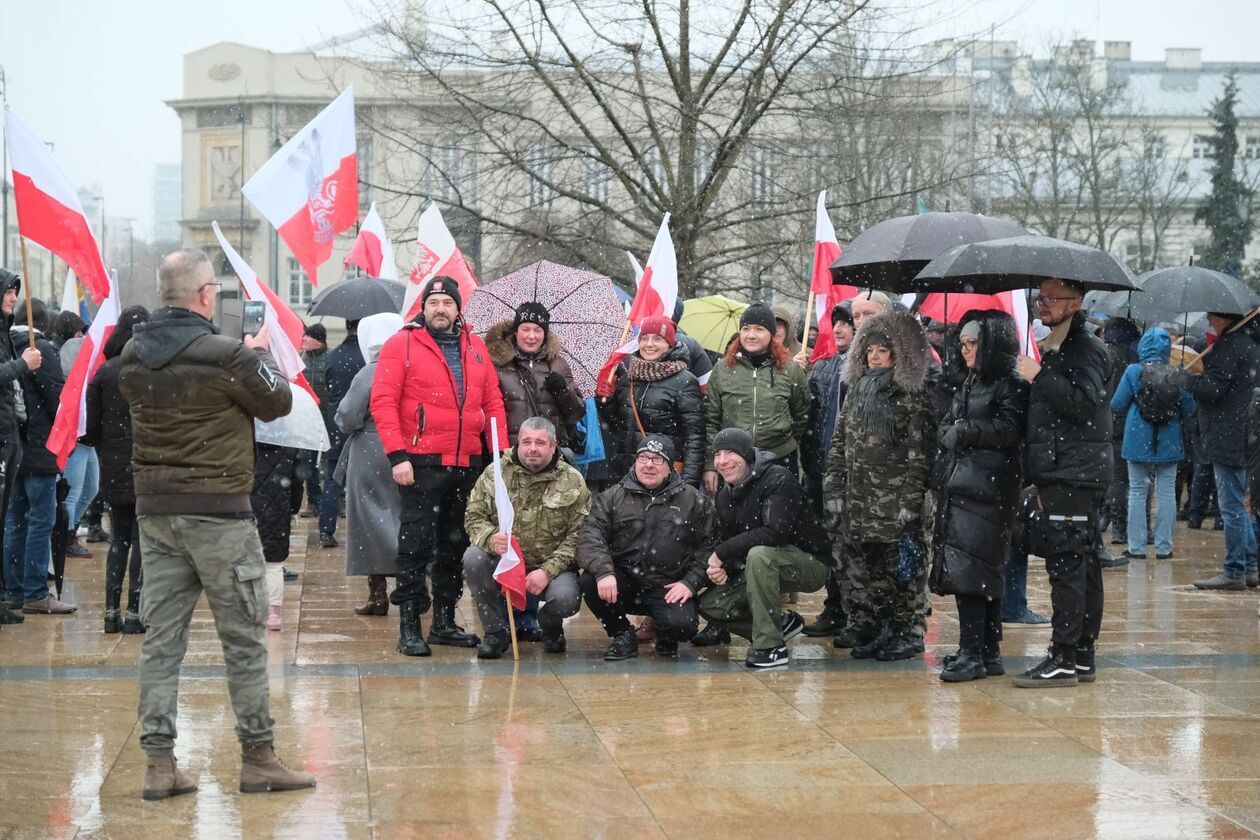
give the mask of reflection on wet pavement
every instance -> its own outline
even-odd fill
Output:
[[[1240,837],[1260,834],[1260,654],[1255,593],[1196,593],[1184,585],[1220,566],[1221,534],[1178,529],[1179,560],[1141,562],[1105,573],[1107,608],[1096,684],[1048,692],[1020,691],[1001,678],[948,687],[935,678],[940,656],[953,651],[958,626],[949,599],[936,599],[925,660],[882,665],[855,661],[820,640],[797,639],[789,671],[753,674],[742,668],[743,648],[683,649],[677,662],[657,660],[646,646],[636,661],[603,663],[604,634],[585,610],[568,624],[569,654],[544,657],[537,645],[524,645],[521,662],[478,663],[468,649],[436,648],[432,660],[405,660],[394,652],[397,618],[360,618],[351,613],[367,587],[344,577],[342,551],[307,548],[311,533],[298,532],[291,564],[303,577],[286,588],[283,632],[269,634],[277,750],[287,762],[317,775],[315,791],[253,796],[236,793],[239,757],[217,639],[204,603],[195,617],[181,695],[177,754],[182,768],[201,778],[197,794],[154,804],[139,800],[145,760],[137,744],[135,664],[140,638],[101,634],[103,546],[92,560],[70,560],[68,597],[83,607],[71,618],[36,616],[0,630],[0,837],[494,837],[763,837],[768,835],[882,837]],[[1010,670],[1044,651],[1048,628],[1007,628],[1004,649]],[[1033,562],[1031,607],[1049,613],[1047,584]],[[822,598],[802,596],[801,612],[816,613]],[[466,599],[461,621],[475,623]]]

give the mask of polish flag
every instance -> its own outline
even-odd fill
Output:
[[[234,271],[240,280],[242,290],[249,301],[264,301],[266,308],[264,322],[267,327],[270,340],[270,351],[284,377],[308,391],[318,402],[318,398],[304,376],[303,371],[305,366],[298,349],[305,330],[304,324],[268,286],[260,281],[254,271],[223,235],[216,221],[212,221],[212,228]]]
[[[628,318],[631,324],[637,325],[645,318],[656,314],[671,319],[678,295],[678,284],[676,255],[668,227],[670,214],[666,213],[663,219],[647,262],[638,281],[638,288],[630,309]]]
[[[19,234],[44,247],[67,263],[99,304],[110,294],[110,279],[105,269],[99,247],[80,203],[77,190],[40,139],[6,106],[5,110],[6,138],[11,164]]]
[[[107,274],[108,289],[95,318],[91,324],[63,386],[55,419],[46,441],[46,448],[56,456],[58,468],[64,470],[67,460],[78,440],[86,431],[86,402],[87,386],[103,362],[103,348],[117,325],[121,309],[116,277]]]
[[[918,309],[918,313],[947,324],[957,324],[966,312],[973,310],[996,310],[1005,312],[1013,317],[1019,337],[1020,352],[1039,360],[1040,353],[1036,343],[1029,335],[1030,321],[1025,290],[1012,290],[989,295],[984,294],[932,292],[927,295]]]
[[[435,276],[446,276],[456,281],[462,300],[466,303],[479,285],[471,269],[446,225],[436,204],[431,203],[418,220],[415,262],[410,274],[402,312],[405,322],[412,322],[420,313],[423,305],[421,294],[426,284]]]
[[[395,281],[399,280],[393,247],[374,202],[373,202],[360,228],[358,236],[349,254],[344,261],[346,265],[354,264],[362,268],[369,276]]]
[[[834,228],[825,208],[826,190],[820,192],[817,200],[815,241],[811,277],[811,290],[815,296],[815,315],[818,332],[810,361],[818,361],[833,356],[837,351],[830,313],[834,301],[839,302],[856,294],[858,289],[848,286],[833,286],[829,267],[839,256],[841,251]]]
[[[493,575],[494,580],[498,582],[504,594],[509,600],[513,609],[524,610],[526,606],[526,574],[525,565],[518,539],[511,533],[514,522],[514,509],[502,474],[500,449],[498,435],[498,422],[491,422],[491,429],[496,513],[499,525],[499,532],[507,535],[509,539],[508,551],[500,558]]]
[[[317,284],[319,268],[331,255],[336,235],[354,224],[358,217],[358,184],[353,89],[348,88],[273,155],[243,186],[242,191],[272,224],[304,270],[313,285]]]

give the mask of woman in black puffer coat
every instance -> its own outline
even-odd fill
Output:
[[[130,410],[118,387],[122,349],[131,337],[134,326],[147,321],[150,315],[144,307],[135,306],[124,309],[113,332],[103,347],[104,362],[89,383],[86,396],[86,432],[80,441],[96,449],[100,465],[99,495],[110,507],[110,544],[107,557],[104,632],[134,634],[145,632],[139,614],[141,582],[141,556],[132,468],[133,437]],[[125,618],[119,614],[124,573],[128,580],[128,596]]]
[[[930,483],[938,495],[934,563],[930,580],[933,593],[956,595],[961,634],[959,654],[946,658],[941,680],[955,683],[1004,673],[999,646],[1001,635],[1000,608],[1004,584],[1003,575],[1021,484],[1021,445],[1025,428],[1029,389],[1016,373],[1018,339],[1014,321],[1005,312],[971,311],[965,314],[947,346],[948,365],[967,372],[939,429],[940,450]]]
[[[612,475],[624,475],[629,472],[640,442],[647,434],[661,434],[672,440],[682,466],[676,465],[684,481],[698,488],[703,467],[705,435],[703,401],[698,381],[688,369],[689,354],[685,345],[676,341],[676,330],[672,322],[662,317],[649,317],[642,321],[639,340],[641,349],[619,369],[615,390],[610,397],[598,399],[598,407],[611,432],[610,471]]]

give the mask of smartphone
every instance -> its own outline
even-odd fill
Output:
[[[255,336],[260,332],[265,322],[266,304],[262,301],[245,301],[243,306],[242,321],[242,336]]]

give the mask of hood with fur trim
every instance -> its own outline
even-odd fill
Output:
[[[980,332],[975,373],[979,380],[986,383],[991,383],[1005,377],[1016,375],[1016,362],[1019,351],[1018,332],[1013,318],[1007,313],[995,310],[969,310],[961,318],[958,325],[950,330],[946,341],[944,365],[947,375],[957,374],[958,383],[966,378],[968,370],[962,358],[959,337],[960,328],[973,320],[980,324]]]
[[[491,360],[495,367],[507,366],[519,354],[513,339],[515,332],[512,320],[505,320],[494,325],[487,330],[484,338]],[[549,363],[555,361],[562,351],[562,344],[553,331],[548,329],[539,358]]]
[[[843,375],[846,386],[852,389],[867,371],[866,351],[870,343],[870,336],[874,333],[887,334],[892,341],[894,357],[893,383],[906,392],[923,391],[928,367],[928,345],[924,331],[916,318],[909,313],[893,311],[872,316],[866,320],[856,334],[845,360]]]

